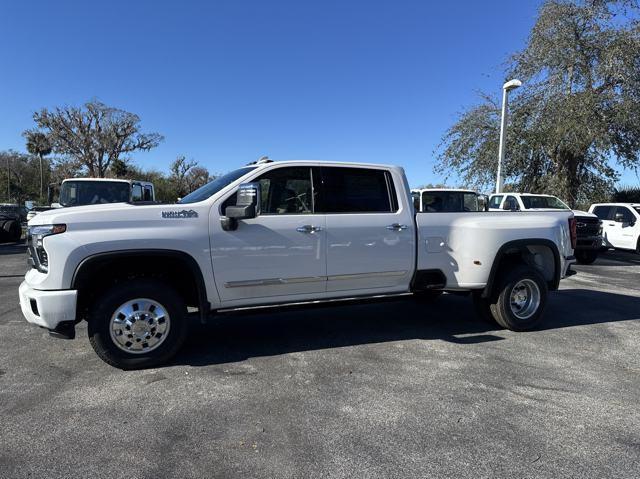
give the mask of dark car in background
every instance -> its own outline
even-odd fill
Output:
[[[22,227],[23,223],[26,223],[27,210],[25,207],[15,204],[0,204],[0,242],[19,242],[22,236]]]

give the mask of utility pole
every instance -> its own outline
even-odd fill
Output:
[[[507,115],[508,111],[507,107],[508,101],[508,92],[521,86],[522,82],[516,79],[512,79],[503,85],[503,92],[502,105],[499,150],[496,184],[496,193],[501,193],[503,188],[502,167],[505,155],[506,129]]]

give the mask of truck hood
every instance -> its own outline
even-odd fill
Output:
[[[83,225],[83,229],[94,223],[98,227],[110,223],[132,223],[132,227],[140,226],[149,221],[157,221],[173,219],[207,217],[209,205],[149,204],[136,205],[127,203],[108,203],[110,204],[91,205],[57,208],[39,213],[28,222],[29,226],[56,224],[67,224],[68,228],[74,225]]]
[[[574,215],[576,216],[580,216],[593,218],[597,218],[597,216],[595,214],[587,212],[580,210],[573,210]]]

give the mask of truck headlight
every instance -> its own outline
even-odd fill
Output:
[[[62,233],[66,231],[66,225],[62,224],[57,224],[55,225],[44,225],[32,226],[28,228],[28,241],[30,252],[33,258],[36,268],[42,272],[48,272],[48,256],[43,244],[44,237]]]

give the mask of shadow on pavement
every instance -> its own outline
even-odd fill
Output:
[[[619,266],[621,262],[630,265],[640,265],[640,254],[633,251],[619,250],[608,250],[608,251],[600,253],[596,262],[591,266],[606,265],[614,265]]]
[[[463,345],[505,340],[505,332],[497,326],[478,319],[473,310],[470,298],[451,295],[446,295],[431,304],[409,298],[381,303],[336,306],[317,309],[223,317],[209,324],[194,326],[185,346],[172,363],[199,366],[235,362],[254,357],[279,355],[288,353],[394,341],[418,339],[432,340],[437,339]],[[540,330],[546,330],[601,323],[614,322],[640,318],[640,297],[580,289],[560,291],[552,294]]]

